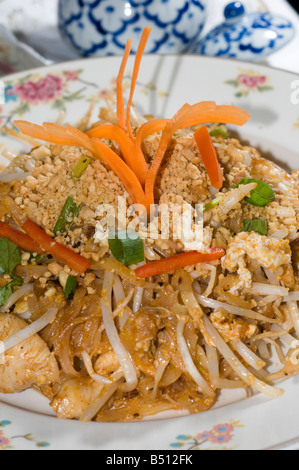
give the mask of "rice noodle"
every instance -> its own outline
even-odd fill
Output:
[[[245,344],[240,341],[231,341],[230,343],[235,351],[237,351],[240,356],[244,359],[246,363],[256,370],[260,370],[264,368],[266,366],[266,362],[265,362],[248,348]]]
[[[140,287],[136,287],[133,301],[133,313],[137,313],[140,309],[142,305],[142,301],[144,292],[144,289]]]
[[[163,362],[159,364],[156,370],[155,377],[155,383],[154,388],[152,394],[152,399],[154,400],[156,397],[158,392],[159,384],[169,363],[169,361],[163,361]]]
[[[50,308],[44,315],[34,322],[26,327],[22,330],[7,338],[0,342],[0,353],[3,354],[8,350],[18,345],[24,341],[30,338],[42,330],[52,322],[58,313],[58,309],[54,308]]]
[[[129,353],[124,346],[121,341],[115,325],[111,305],[111,298],[113,282],[113,274],[108,271],[105,271],[101,303],[102,307],[103,321],[106,333],[110,343],[123,369],[126,381],[127,391],[133,391],[137,386],[138,382],[136,368]]]
[[[201,266],[205,269],[209,270],[211,273],[209,282],[208,286],[206,290],[203,294],[203,296],[208,297],[213,291],[215,285],[217,274],[217,268],[214,266],[208,264],[204,264]]]
[[[196,298],[197,298],[200,305],[216,310],[221,309],[238,316],[245,317],[256,320],[268,323],[277,323],[279,320],[269,318],[251,310],[233,306],[232,305],[217,301],[213,299],[207,298],[195,293]]]
[[[261,306],[265,306],[271,303],[272,304],[277,301],[281,299],[281,296],[269,295],[268,296],[258,299],[258,306],[261,307]]]
[[[0,309],[0,313],[5,313],[5,312],[10,310],[11,307],[23,297],[31,291],[33,290],[33,284],[23,284],[21,287],[12,294],[4,306]]]
[[[179,349],[181,355],[186,368],[188,372],[191,376],[198,386],[200,391],[210,397],[214,396],[214,392],[206,381],[202,376],[196,367],[194,363],[189,350],[185,339],[183,334],[185,325],[185,321],[179,318],[177,328],[177,338]]]
[[[206,315],[204,315],[203,320],[207,335],[210,339],[215,345],[220,353],[226,360],[239,377],[249,386],[260,392],[261,392],[270,397],[276,397],[281,396],[284,392],[283,390],[277,389],[267,384],[256,378],[253,374],[249,372],[246,368],[239,360],[232,351],[222,338],[218,331],[214,327]]]
[[[118,275],[115,274],[114,276],[113,283],[113,291],[115,299],[116,305],[118,305],[126,296],[123,288],[122,283]]]
[[[157,284],[152,282],[148,282],[138,278],[135,276],[134,272],[113,258],[106,258],[96,263],[92,264],[91,268],[95,273],[98,277],[101,277],[103,271],[108,271],[113,273],[119,275],[121,279],[123,279],[127,281],[135,286],[139,287],[155,289],[161,290],[161,287]]]
[[[217,387],[217,383],[219,379],[219,362],[217,349],[213,346],[211,346],[207,343],[206,342],[205,346],[207,357],[207,362],[209,374],[212,386],[215,388]]]

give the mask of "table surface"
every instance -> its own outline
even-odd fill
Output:
[[[47,61],[60,62],[77,58],[77,56],[61,39],[58,31],[57,22],[57,8],[58,0],[21,0],[0,0],[0,23],[4,23],[9,29],[13,31],[20,40],[31,46],[43,56]],[[299,16],[286,0],[246,0],[246,7],[248,11],[258,10],[263,11],[267,10],[281,14],[292,20],[297,30],[296,38],[282,50],[270,56],[266,59],[265,63],[271,66],[299,73]],[[205,34],[213,27],[222,22],[224,6],[228,3],[228,0],[208,0],[208,20],[204,32]]]

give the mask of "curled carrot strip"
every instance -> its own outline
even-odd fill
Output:
[[[65,145],[76,145],[81,146],[89,150],[94,157],[108,164],[108,165],[121,180],[135,203],[144,204],[145,200],[145,197],[143,189],[136,175],[116,153],[109,147],[98,139],[94,138],[91,138],[79,130],[71,126],[65,127],[67,128],[54,124],[44,123],[44,127],[33,125],[18,121],[14,124],[25,130],[32,136],[37,132],[39,136],[42,136],[43,140],[49,140],[56,143],[61,143]]]
[[[128,133],[133,142],[134,138],[132,131],[131,122],[131,109],[133,101],[133,98],[140,69],[142,59],[148,40],[152,30],[153,29],[149,27],[145,27],[142,34],[136,54],[134,67],[131,84],[130,95],[128,100],[127,109],[127,127]]]
[[[217,106],[215,102],[200,102],[192,106],[185,104],[178,112],[171,121],[167,121],[166,125],[164,129],[158,150],[151,167],[148,172],[145,187],[146,198],[147,204],[147,208],[154,203],[154,189],[157,176],[162,162],[173,135],[177,130],[194,126],[203,123],[209,123],[216,122],[229,123],[239,125],[244,125],[250,119],[250,115],[246,111],[234,106]],[[156,121],[152,128],[158,129],[159,125],[165,124],[165,120]],[[152,129],[149,125],[146,131],[139,131],[142,137]],[[220,179],[215,182],[220,185]],[[137,144],[140,145],[140,136]]]
[[[130,169],[135,173],[139,180],[142,185],[145,183],[145,180],[148,169],[143,153],[136,156],[135,152],[135,148],[133,143],[125,131],[119,127],[112,125],[103,125],[90,130],[86,134],[90,137],[95,137],[100,139],[104,139],[103,138],[115,141],[119,145],[120,149],[125,161]]]
[[[211,248],[211,252],[207,254],[203,254],[196,251],[187,252],[163,259],[146,264],[136,269],[135,272],[136,277],[145,279],[159,275],[169,273],[181,268],[195,265],[201,263],[208,262],[220,259],[225,255],[225,251],[221,247]]]
[[[103,161],[104,160],[110,167],[120,179],[123,183],[126,189],[132,198],[134,203],[139,204],[145,205],[145,195],[142,187],[139,180],[135,174],[118,155],[114,152],[106,145],[98,139],[92,137],[91,141],[93,146],[93,155],[97,158]]]
[[[117,79],[117,123],[119,127],[126,133],[126,123],[124,103],[123,90],[123,81],[125,70],[131,50],[132,46],[132,40],[128,40],[125,49],[122,61]]]

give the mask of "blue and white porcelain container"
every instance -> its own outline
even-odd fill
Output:
[[[167,54],[188,52],[198,39],[205,24],[206,16],[206,5],[208,0],[59,0],[59,26],[62,37],[82,56],[121,55],[124,49],[127,39],[133,39],[133,51],[135,52],[144,27],[149,26],[153,28],[146,52]]]
[[[279,50],[290,42],[293,38],[295,34],[295,29],[293,25],[289,20],[274,13],[266,12],[257,12],[247,14],[243,3],[238,1],[227,4],[224,12],[225,22],[209,32],[205,38],[201,38],[195,47],[193,52],[199,54],[217,57],[223,57],[234,58],[246,61],[258,61]]]

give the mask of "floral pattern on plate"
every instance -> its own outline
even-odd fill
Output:
[[[176,437],[176,442],[170,444],[170,448],[171,447],[175,449],[202,450],[231,450],[236,449],[236,445],[233,444],[235,429],[244,427],[239,421],[235,421],[231,420],[231,421],[227,423],[214,426],[211,430],[202,432],[194,436],[188,435],[180,435]],[[230,447],[226,446],[230,443]]]
[[[85,92],[85,86],[73,91],[70,86],[72,82],[80,82],[80,76],[83,70],[68,70],[63,71],[59,74],[49,73],[43,77],[37,73],[32,73],[14,81],[7,81],[5,89],[5,99],[6,103],[14,102],[17,106],[11,110],[11,114],[21,116],[30,111],[32,106],[43,104],[51,103],[53,108],[61,110],[66,110],[67,103],[77,100],[85,99],[84,90]]]
[[[241,71],[241,73],[234,79],[225,81],[226,84],[232,86],[237,90],[235,94],[236,98],[246,97],[252,92],[265,92],[272,91],[274,88],[269,84],[270,80],[268,76],[261,74],[252,70]]]
[[[116,78],[112,76],[108,87],[102,89],[95,83],[83,79],[83,69],[76,69],[74,70],[64,70],[59,73],[50,73],[43,75],[36,73],[29,74],[15,80],[9,80],[5,82],[5,105],[0,106],[0,134],[3,136],[9,134],[8,129],[14,129],[13,122],[16,116],[23,117],[32,111],[34,107],[46,105],[59,112],[63,111],[67,113],[70,103],[80,101],[91,104],[91,108],[104,101],[108,107],[115,107],[116,103]],[[157,90],[153,83],[143,83],[139,82],[137,85],[139,93],[147,95],[151,92],[155,92],[158,98],[164,98],[168,96],[168,93],[162,90]],[[131,75],[129,72],[124,78],[123,88],[125,93],[129,93],[131,82]],[[77,125],[80,127],[80,121]]]
[[[30,442],[34,443],[35,447],[42,449],[48,448],[51,445],[47,442],[40,442],[34,438],[31,434],[20,435],[8,437],[7,436],[1,428],[6,428],[13,423],[10,422],[12,421],[4,420],[0,422],[0,450],[11,450],[15,449],[13,442],[21,439]]]

